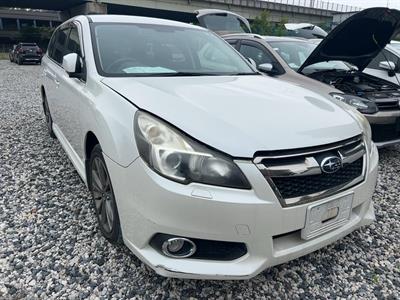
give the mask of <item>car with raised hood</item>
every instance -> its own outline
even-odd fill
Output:
[[[250,33],[252,32],[250,24],[248,20],[239,14],[230,11],[215,9],[201,9],[194,12],[195,13],[198,25],[213,31],[220,35],[235,33]],[[323,38],[327,35],[327,32],[318,26],[310,23],[286,23],[284,26],[284,35],[297,37],[310,39]]]
[[[327,32],[325,30],[318,26],[310,23],[287,23],[283,25],[285,26],[286,31],[285,35],[289,36],[305,38],[308,39],[323,38],[327,36]]]
[[[259,70],[271,76],[299,84],[311,89],[331,96],[357,108],[370,122],[372,129],[372,137],[378,147],[382,147],[400,143],[400,86],[392,82],[364,73],[365,68],[372,62],[398,32],[400,19],[400,11],[386,8],[371,8],[363,11],[349,18],[335,28],[320,43],[310,40],[286,37],[268,37],[251,34],[232,34],[222,36],[244,56],[252,59],[256,64]]]
[[[212,279],[244,279],[254,276],[268,267],[285,262],[324,247],[364,225],[370,224],[375,219],[372,198],[377,178],[378,155],[367,120],[351,107],[295,84],[288,83],[258,73],[249,62],[217,35],[201,27],[172,21],[141,17],[110,15],[93,15],[73,17],[55,30],[43,61],[43,78],[41,90],[47,127],[51,136],[57,137],[81,177],[91,191],[100,232],[112,243],[123,242],[133,253],[161,275],[174,277]]]

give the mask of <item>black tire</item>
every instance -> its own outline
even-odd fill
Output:
[[[51,138],[56,138],[56,136],[53,130],[53,123],[50,111],[47,100],[45,95],[43,95],[43,109],[48,132]]]
[[[88,170],[88,183],[89,189],[92,195],[93,203],[99,227],[102,234],[112,244],[122,244],[122,237],[119,216],[116,203],[111,181],[101,149],[100,145],[96,145],[91,153]]]

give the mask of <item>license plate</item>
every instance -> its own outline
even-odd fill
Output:
[[[301,235],[302,239],[308,240],[332,230],[341,226],[348,222],[351,215],[353,198],[353,194],[348,194],[348,195],[321,203],[313,205],[310,205],[307,209],[305,227],[301,231]]]

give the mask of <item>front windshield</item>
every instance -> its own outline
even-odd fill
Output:
[[[274,41],[269,43],[273,48],[285,61],[293,70],[297,71],[300,67],[314,50],[317,46],[317,44],[311,42],[299,41]],[[322,62],[310,65],[304,68],[303,72],[306,73],[336,69],[337,70],[343,70],[348,71],[352,69],[346,64],[342,61],[329,61],[327,62]]]
[[[224,41],[212,33],[203,29],[158,25],[121,23],[92,23],[92,34],[95,45],[96,64],[100,75],[117,77],[122,76],[155,76],[236,75],[256,74],[242,57]]]

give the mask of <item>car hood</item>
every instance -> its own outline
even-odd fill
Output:
[[[296,85],[259,75],[251,76],[222,76],[188,77],[104,78],[102,82],[116,92],[141,109],[148,111],[167,121],[194,138],[210,146],[235,157],[253,157],[255,151],[293,149],[321,145],[346,139],[361,133],[361,129],[349,112],[345,111],[333,102],[313,92]]]
[[[398,33],[400,22],[400,11],[394,9],[384,8],[370,8],[362,11],[350,17],[336,27],[327,35],[310,55],[299,69],[299,73],[307,66],[324,61],[337,60],[345,61],[357,66],[360,71],[364,70],[365,68],[391,40]]]
[[[245,18],[235,13],[228,11],[216,9],[201,9],[194,12],[199,23],[199,25],[203,27],[213,31],[220,35],[228,34],[233,33],[251,33],[251,27],[249,21]]]

